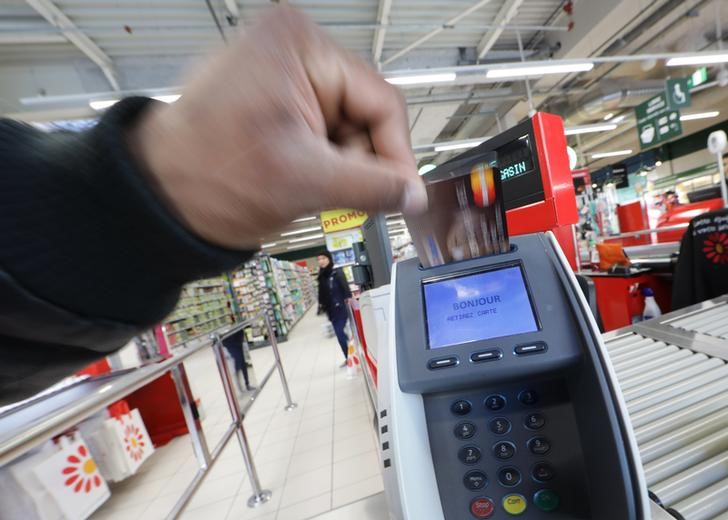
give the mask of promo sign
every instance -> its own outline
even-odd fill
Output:
[[[320,217],[322,228],[324,233],[328,233],[345,230],[361,226],[367,220],[368,216],[366,212],[358,210],[348,209],[339,209],[335,210],[329,210],[321,212]]]

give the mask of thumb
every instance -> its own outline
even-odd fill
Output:
[[[409,166],[368,153],[350,151],[333,148],[331,156],[331,175],[327,183],[327,202],[333,207],[349,207],[372,212],[391,210],[400,211],[407,215],[416,215],[425,212],[427,208],[427,194],[423,181]]]

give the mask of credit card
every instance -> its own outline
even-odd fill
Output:
[[[429,206],[427,213],[414,217],[404,217],[421,263],[425,268],[472,258],[506,252],[510,250],[503,200],[500,173],[495,165],[495,152],[486,152],[459,159],[451,160],[426,174],[424,179],[428,195]]]

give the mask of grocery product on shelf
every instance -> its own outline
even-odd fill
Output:
[[[193,282],[183,287],[177,306],[170,316],[164,320],[164,331],[171,346],[176,346],[209,333],[221,327],[234,323],[235,319],[230,307],[230,300],[225,285],[225,280],[221,277],[214,277]]]
[[[258,255],[231,274],[231,283],[240,317],[251,321],[253,326],[246,330],[246,339],[254,345],[266,343],[267,331],[263,316],[267,315],[279,341],[284,341],[291,328],[300,318],[313,302],[313,283],[306,269],[289,262],[279,260],[263,255]]]
[[[255,257],[231,274],[232,284],[238,310],[242,319],[251,321],[252,326],[246,330],[246,339],[251,343],[263,343],[267,334],[263,313],[266,312],[270,297],[266,288],[266,279],[259,258]]]
[[[277,292],[280,298],[282,315],[289,329],[300,319],[308,308],[314,303],[313,294],[313,285],[307,269],[291,262],[271,258],[272,269],[276,283]]]

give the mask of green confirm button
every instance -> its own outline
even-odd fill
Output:
[[[546,512],[550,512],[556,510],[559,505],[559,496],[554,491],[547,489],[536,491],[533,498],[534,505],[539,509]]]

